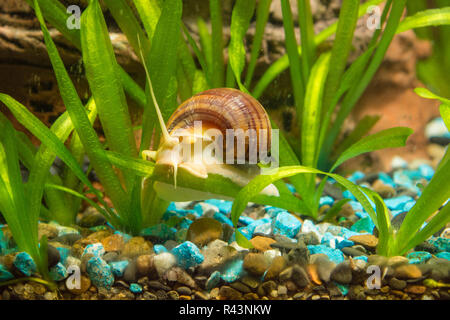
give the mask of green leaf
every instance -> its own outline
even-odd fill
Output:
[[[358,155],[376,150],[387,148],[393,148],[405,146],[407,138],[413,133],[412,129],[404,127],[396,127],[381,131],[372,135],[363,138],[344,151],[339,157],[333,166],[330,171],[332,171],[344,162],[351,158],[358,156]]]
[[[446,104],[450,104],[450,100],[443,97],[437,95],[433,93],[427,89],[425,88],[419,87],[414,89],[414,92],[421,97],[428,99],[434,99],[439,100],[443,103]]]
[[[441,104],[440,108],[439,108],[441,116],[442,117],[444,122],[446,126],[448,131],[450,131],[450,104]]]
[[[238,245],[244,248],[250,249],[254,247],[250,241],[237,229],[235,231],[236,241]]]
[[[275,169],[271,172],[267,172],[267,174],[259,175],[252,180],[244,187],[239,192],[235,199],[232,208],[231,215],[232,223],[236,226],[240,215],[245,209],[248,202],[262,191],[265,187],[278,180],[300,174],[321,174],[326,175],[334,179],[338,183],[351,192],[361,204],[372,219],[376,224],[376,214],[368,200],[367,196],[363,193],[361,188],[344,178],[338,175],[324,172],[313,168],[302,166],[291,166],[287,167],[283,167]]]
[[[334,154],[336,155],[335,159],[345,150],[347,149],[358,141],[371,130],[381,117],[377,115],[372,116],[370,115],[366,115],[359,121],[357,125],[349,135],[345,137],[343,141],[339,143]]]
[[[214,88],[223,87],[224,83],[224,64],[223,47],[224,49],[223,40],[223,36],[222,32],[223,28],[222,15],[222,4],[220,0],[209,0],[210,13],[210,17],[212,33],[211,35],[212,39],[212,84]]]
[[[319,135],[322,107],[322,99],[324,91],[324,86],[328,71],[330,59],[330,54],[328,53],[320,56],[318,60],[311,71],[311,75],[308,82],[303,109],[301,137],[302,137],[301,145],[302,151],[302,164],[306,166],[316,167],[316,157]]]
[[[322,118],[324,117],[326,112],[332,107],[331,104],[341,82],[341,79],[347,64],[347,60],[352,47],[352,41],[354,32],[358,19],[359,0],[344,0],[341,7],[338,22],[336,34],[336,38],[333,44],[330,61],[331,68],[327,76],[323,101],[324,114]]]
[[[300,56],[297,47],[297,42],[295,36],[294,24],[290,5],[288,0],[281,0],[281,4],[283,19],[283,24],[285,36],[285,43],[290,69],[290,75],[297,115],[297,120],[299,129],[302,130],[302,118],[305,89],[305,79],[302,68]]]
[[[270,7],[272,0],[260,0],[257,7],[256,20],[255,33],[251,47],[250,60],[247,69],[244,85],[246,88],[250,88],[251,83],[253,75],[260,52],[261,45],[263,40],[264,32],[265,27],[267,22],[270,11]]]
[[[230,41],[228,49],[229,55],[229,62],[235,78],[241,91],[248,92],[241,80],[241,74],[245,65],[246,53],[244,43],[244,37],[249,27],[250,21],[253,15],[255,7],[255,0],[237,0],[233,8],[230,29]]]
[[[418,231],[419,231],[423,223],[450,197],[450,188],[445,187],[450,179],[450,161],[447,160],[445,163],[441,163],[440,168],[435,173],[431,180],[406,216],[400,228],[397,233],[396,242],[396,247],[399,251],[403,252],[408,249],[407,245]],[[442,210],[444,217],[440,216],[437,221],[445,221],[448,217],[449,210],[448,209]]]
[[[314,39],[314,24],[311,10],[311,6],[310,1],[299,0],[297,1],[298,9],[298,16],[300,32],[300,44],[302,48],[303,55],[301,60],[302,72],[304,83],[308,82],[309,75],[312,68],[315,62],[316,56],[316,47]]]
[[[446,25],[450,25],[450,7],[443,7],[445,8],[430,9],[419,12],[412,16],[406,17],[399,25],[397,29],[396,33],[400,33],[406,31],[410,29],[417,28],[433,26]]]
[[[82,56],[86,71],[86,76],[96,104],[100,121],[109,147],[114,151],[130,156],[137,156],[137,152],[125,95],[118,74],[118,66],[114,53],[105,21],[99,4],[97,0],[93,0],[81,16],[81,23],[82,27],[81,32]]]
[[[338,201],[326,212],[325,216],[321,219],[319,220],[324,221],[332,221],[332,220],[341,210],[344,205],[352,199],[345,198]]]

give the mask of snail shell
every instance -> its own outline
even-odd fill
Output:
[[[265,110],[259,102],[251,96],[236,89],[228,88],[217,88],[208,90],[200,93],[182,103],[175,111],[169,119],[167,124],[168,132],[170,133],[177,129],[189,129],[193,128],[195,121],[201,121],[203,130],[214,128],[219,130],[225,138],[227,128],[228,129],[236,130],[241,129],[245,132],[252,129],[256,134],[255,141],[250,142],[250,138],[247,137],[245,143],[245,153],[247,161],[248,159],[250,143],[256,143],[257,147],[261,142],[266,149],[270,151],[271,141],[271,127],[269,118]],[[259,161],[259,148],[256,148],[258,159]],[[224,140],[224,152],[226,152],[226,144]],[[238,153],[234,150],[235,158]],[[234,149],[238,146],[234,144]]]
[[[271,127],[269,118],[265,110],[259,102],[251,96],[238,90],[230,88],[219,88],[208,90],[200,93],[183,102],[174,112],[167,122],[167,131],[172,138],[180,128],[184,131],[183,140],[186,133],[195,140],[195,123],[201,120],[202,138],[208,140],[204,134],[207,129],[217,129],[225,137],[228,129],[236,130],[240,129],[246,132],[253,129],[256,134],[253,138],[246,136],[245,141],[245,156],[248,161],[250,145],[256,142],[257,160],[260,160],[260,150],[266,150],[264,157],[271,148]],[[191,161],[185,162],[181,159],[178,151],[172,146],[166,146],[163,138],[156,156],[156,166],[165,166],[173,168],[173,174],[176,179],[177,168],[182,168],[194,175],[205,179],[209,173],[219,174],[228,178],[239,185],[245,186],[255,175],[259,174],[259,167],[255,165],[235,166],[227,164],[212,164],[199,163]],[[158,188],[162,193],[167,188],[167,196],[174,196],[172,187],[163,183],[158,183]],[[233,143],[234,158],[237,156],[237,144]],[[224,138],[223,143],[224,149],[224,158],[228,150]],[[177,201],[194,200],[191,194],[188,198],[178,199]],[[272,195],[279,195],[276,189],[268,193]],[[204,195],[199,195],[197,199],[201,200]]]

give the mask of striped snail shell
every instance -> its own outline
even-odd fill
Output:
[[[221,135],[225,138],[228,129],[236,130],[241,129],[244,133],[250,130],[254,130],[257,144],[253,152],[257,151],[257,162],[263,155],[259,153],[266,147],[264,157],[271,149],[271,127],[269,118],[266,112],[259,102],[249,95],[238,90],[229,88],[219,88],[205,91],[194,96],[182,103],[175,111],[169,119],[167,125],[168,139],[176,138],[178,129],[183,129],[183,141],[186,135],[196,142],[195,122],[201,121],[201,133],[202,141],[209,138],[206,132],[210,128],[219,130]],[[215,163],[211,164],[203,160],[199,162],[189,160],[185,161],[181,156],[178,148],[180,143],[167,143],[163,138],[156,154],[156,168],[161,170],[170,177],[172,173],[174,180],[174,185],[156,181],[154,187],[160,197],[172,201],[183,201],[202,200],[212,198],[223,198],[223,196],[179,187],[175,191],[176,185],[177,169],[183,169],[196,177],[207,178],[209,174],[216,174],[227,178],[240,186],[244,186],[254,177],[260,173],[260,168],[249,161],[243,166],[237,166],[221,163]],[[278,190],[271,184],[263,190],[263,194],[279,196]],[[245,143],[245,156],[247,161],[249,153],[251,139],[246,136]],[[234,158],[237,154],[236,149],[238,143],[234,143]],[[225,153],[227,145],[224,138],[223,143]]]
[[[201,121],[202,129],[205,130],[212,128],[219,129],[224,138],[228,129],[236,130],[241,129],[245,132],[252,129],[256,133],[254,142],[258,147],[261,142],[270,151],[271,141],[271,127],[269,118],[265,110],[259,102],[251,96],[236,89],[228,88],[217,88],[208,90],[197,94],[184,102],[178,107],[169,119],[167,125],[168,132],[170,133],[177,129],[188,129],[194,126],[195,121]],[[249,149],[249,138],[246,138],[245,145],[245,152],[246,158],[248,161]],[[224,140],[224,152],[226,152],[226,144]],[[237,153],[235,150],[234,154],[236,157]],[[260,151],[257,147],[255,151]]]

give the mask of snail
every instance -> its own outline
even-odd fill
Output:
[[[266,111],[258,101],[248,94],[232,88],[221,88],[211,89],[197,94],[182,103],[174,112],[165,125],[155,98],[147,69],[146,70],[152,96],[162,131],[161,143],[156,151],[143,151],[144,158],[155,161],[155,169],[165,173],[168,177],[173,174],[174,183],[155,182],[154,187],[161,198],[169,198],[173,201],[181,201],[204,200],[210,198],[219,198],[215,194],[178,187],[176,178],[179,170],[185,170],[190,174],[197,177],[206,179],[209,174],[218,174],[231,180],[239,186],[245,186],[254,177],[260,173],[260,167],[256,164],[270,162],[268,153],[271,149],[272,133],[270,121]],[[261,192],[264,194],[278,196],[278,190],[271,184]]]

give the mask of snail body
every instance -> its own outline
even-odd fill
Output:
[[[218,174],[230,179],[239,186],[244,186],[254,177],[260,173],[257,163],[265,160],[271,148],[271,126],[267,113],[258,101],[249,95],[238,90],[229,88],[218,88],[201,92],[182,103],[174,112],[167,122],[167,135],[163,136],[158,150],[150,156],[156,161],[155,170],[174,176],[174,186],[167,183],[155,182],[155,190],[164,198],[169,197],[174,201],[173,197],[176,186],[176,177],[178,170],[186,170],[192,175],[201,178],[207,178],[209,174]],[[175,201],[200,200],[218,196],[203,192],[181,192],[184,188],[178,188],[176,194],[181,196]],[[271,195],[278,195],[278,191],[272,184],[262,192]],[[239,134],[241,138],[239,145]]]

